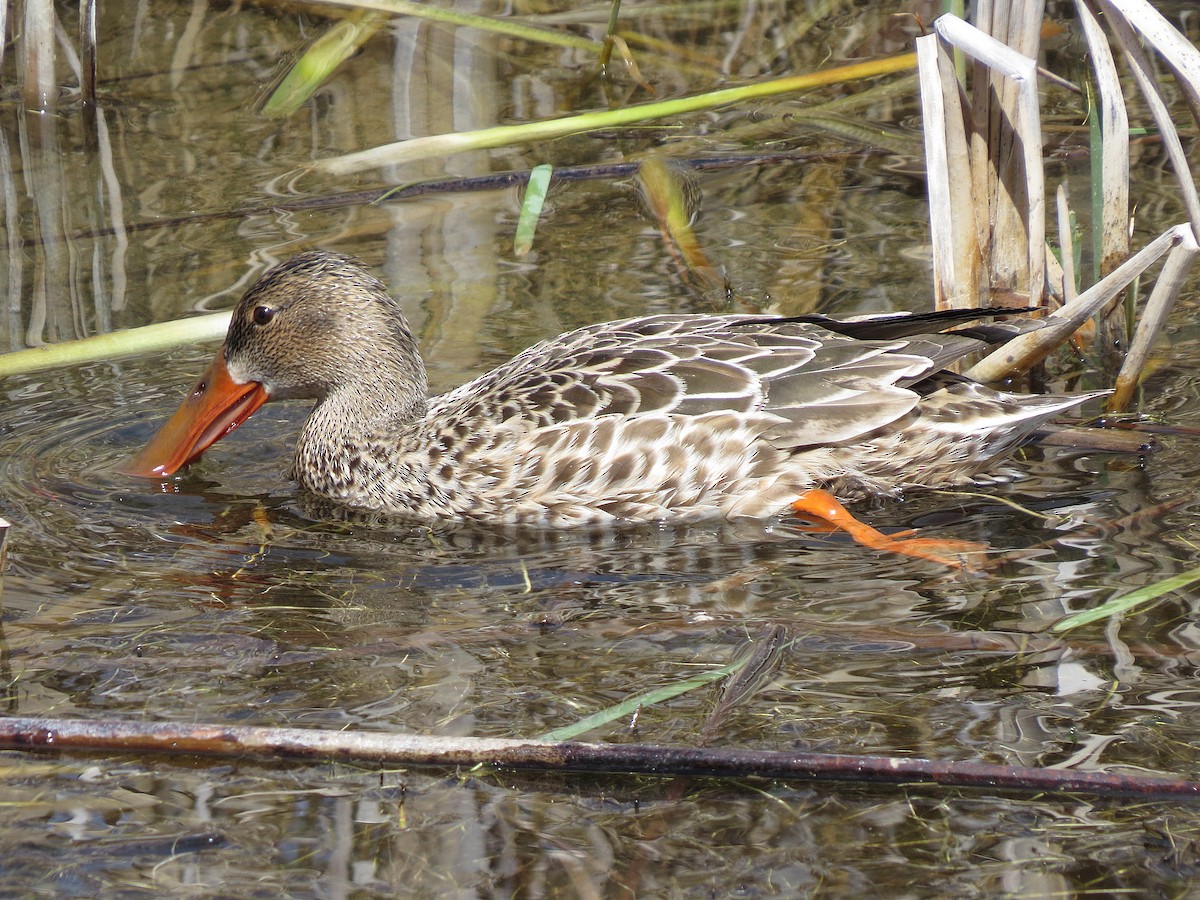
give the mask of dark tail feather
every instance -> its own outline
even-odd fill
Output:
[[[852,338],[866,340],[886,340],[947,331],[993,343],[1002,342],[1024,332],[1040,326],[1035,320],[1025,319],[1012,323],[997,323],[952,329],[955,324],[982,318],[1015,315],[1031,312],[1036,308],[1016,308],[983,307],[959,310],[947,310],[923,313],[907,313],[885,314],[846,322],[817,314],[771,319],[748,319],[740,324],[757,324],[779,322],[804,322],[816,324],[829,330]]]

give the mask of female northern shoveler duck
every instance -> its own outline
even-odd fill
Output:
[[[983,346],[997,329],[961,327],[962,314],[875,318],[857,322],[744,315],[654,315],[589,326],[537,344],[489,373],[443,395],[427,398],[425,369],[404,313],[382,284],[351,257],[314,250],[272,268],[247,292],[235,310],[224,346],[184,403],[126,469],[132,474],[162,477],[193,461],[270,399],[309,398],[317,401],[300,437],[292,475],[312,493],[354,507],[428,521],[463,520],[554,526],[617,521],[768,517],[789,509],[834,523],[870,546],[954,564],[955,554],[977,545],[884,535],[850,517],[832,495],[847,499],[964,482],[1004,456],[1052,416],[1086,398],[1004,394],[942,371],[945,365]]]

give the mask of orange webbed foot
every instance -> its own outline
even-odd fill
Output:
[[[828,530],[843,530],[859,543],[873,549],[896,553],[937,563],[955,569],[967,568],[965,555],[986,550],[988,546],[979,542],[913,537],[914,529],[894,535],[887,535],[858,520],[834,497],[824,490],[815,489],[804,492],[792,505],[793,512],[829,526]]]

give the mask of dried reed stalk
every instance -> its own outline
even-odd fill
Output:
[[[1022,336],[982,361],[967,374],[982,380],[997,380],[1033,367],[1093,315],[1113,313],[1124,289],[1156,263],[1166,258],[1120,371],[1109,410],[1125,409],[1132,397],[1156,339],[1196,258],[1200,202],[1177,131],[1160,95],[1146,42],[1170,69],[1200,123],[1200,52],[1145,0],[1075,0],[1093,64],[1101,138],[1095,215],[1097,267],[1102,279],[1076,297],[1065,193],[1059,195],[1059,236],[1065,259],[1060,267],[1046,247],[1045,194],[1035,63],[1042,10],[1040,0],[981,3],[975,27],[951,15],[938,18],[931,34],[918,39],[918,61],[925,126],[936,305],[941,309],[988,305],[1045,305],[1052,296],[1064,301],[1047,328]],[[1122,64],[1130,71],[1155,121],[1178,182],[1189,222],[1171,228],[1130,258],[1129,169],[1129,123],[1119,75]],[[951,55],[959,50],[973,60],[970,96],[959,81]],[[1101,10],[1121,55],[1115,56],[1094,8]],[[1111,329],[1100,330],[1105,346],[1117,344]]]

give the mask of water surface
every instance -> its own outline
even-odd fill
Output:
[[[10,714],[531,737],[730,660],[777,625],[791,640],[774,675],[721,725],[714,746],[878,754],[1165,773],[1198,779],[1195,667],[1200,641],[1190,591],[1052,644],[1045,629],[1058,617],[1195,566],[1197,457],[1193,437],[1169,437],[1152,456],[1033,449],[975,496],[924,495],[858,509],[876,525],[986,542],[1004,562],[967,577],[800,530],[794,522],[513,535],[331,518],[284,478],[303,405],[271,405],[187,472],[161,485],[124,478],[116,469],[173,408],[215,348],[198,346],[0,380],[0,513],[13,522],[3,589],[3,701]],[[107,3],[101,13],[102,102],[92,126],[68,93],[56,115],[28,115],[13,97],[0,106],[6,299],[0,345],[9,350],[228,307],[268,264],[314,245],[355,253],[374,265],[412,317],[437,390],[458,384],[535,341],[582,324],[645,312],[738,308],[837,313],[927,308],[930,281],[914,90],[902,90],[868,115],[909,129],[911,157],[785,124],[789,100],[627,131],[439,160],[341,180],[296,174],[306,161],[410,136],[510,122],[644,98],[626,77],[595,80],[586,55],[407,20],[379,34],[295,117],[274,123],[254,111],[281,58],[320,22],[269,9]],[[4,752],[2,853],[5,888],[21,895],[423,896],[1039,895],[1127,891],[1176,896],[1195,875],[1198,817],[1186,804],[795,783],[741,783],[412,770],[368,766]],[[764,147],[806,154],[801,160],[699,171],[698,238],[735,287],[731,298],[691,290],[627,179],[596,179],[557,187],[529,258],[512,255],[517,193],[506,188],[286,213],[268,208],[274,199],[532,167],[638,160],[664,146],[675,156],[753,155]],[[691,49],[698,63],[638,51],[643,73],[664,96],[906,49],[911,29],[877,4],[858,3],[779,50],[788,4],[713,4],[628,12],[630,27]],[[1198,341],[1191,294],[1182,300],[1140,411],[1172,425],[1196,426]],[[590,733],[589,740],[696,745],[717,696],[709,687]],[[1137,148],[1138,241],[1183,218],[1154,144]],[[1085,176],[1087,136],[1076,107],[1049,91],[1057,179]],[[1062,356],[1047,377],[1061,391],[1104,383],[1086,361]],[[571,17],[579,34],[600,35],[608,8],[598,2],[541,11]],[[1055,66],[1078,66],[1078,39],[1070,33],[1055,45]]]

